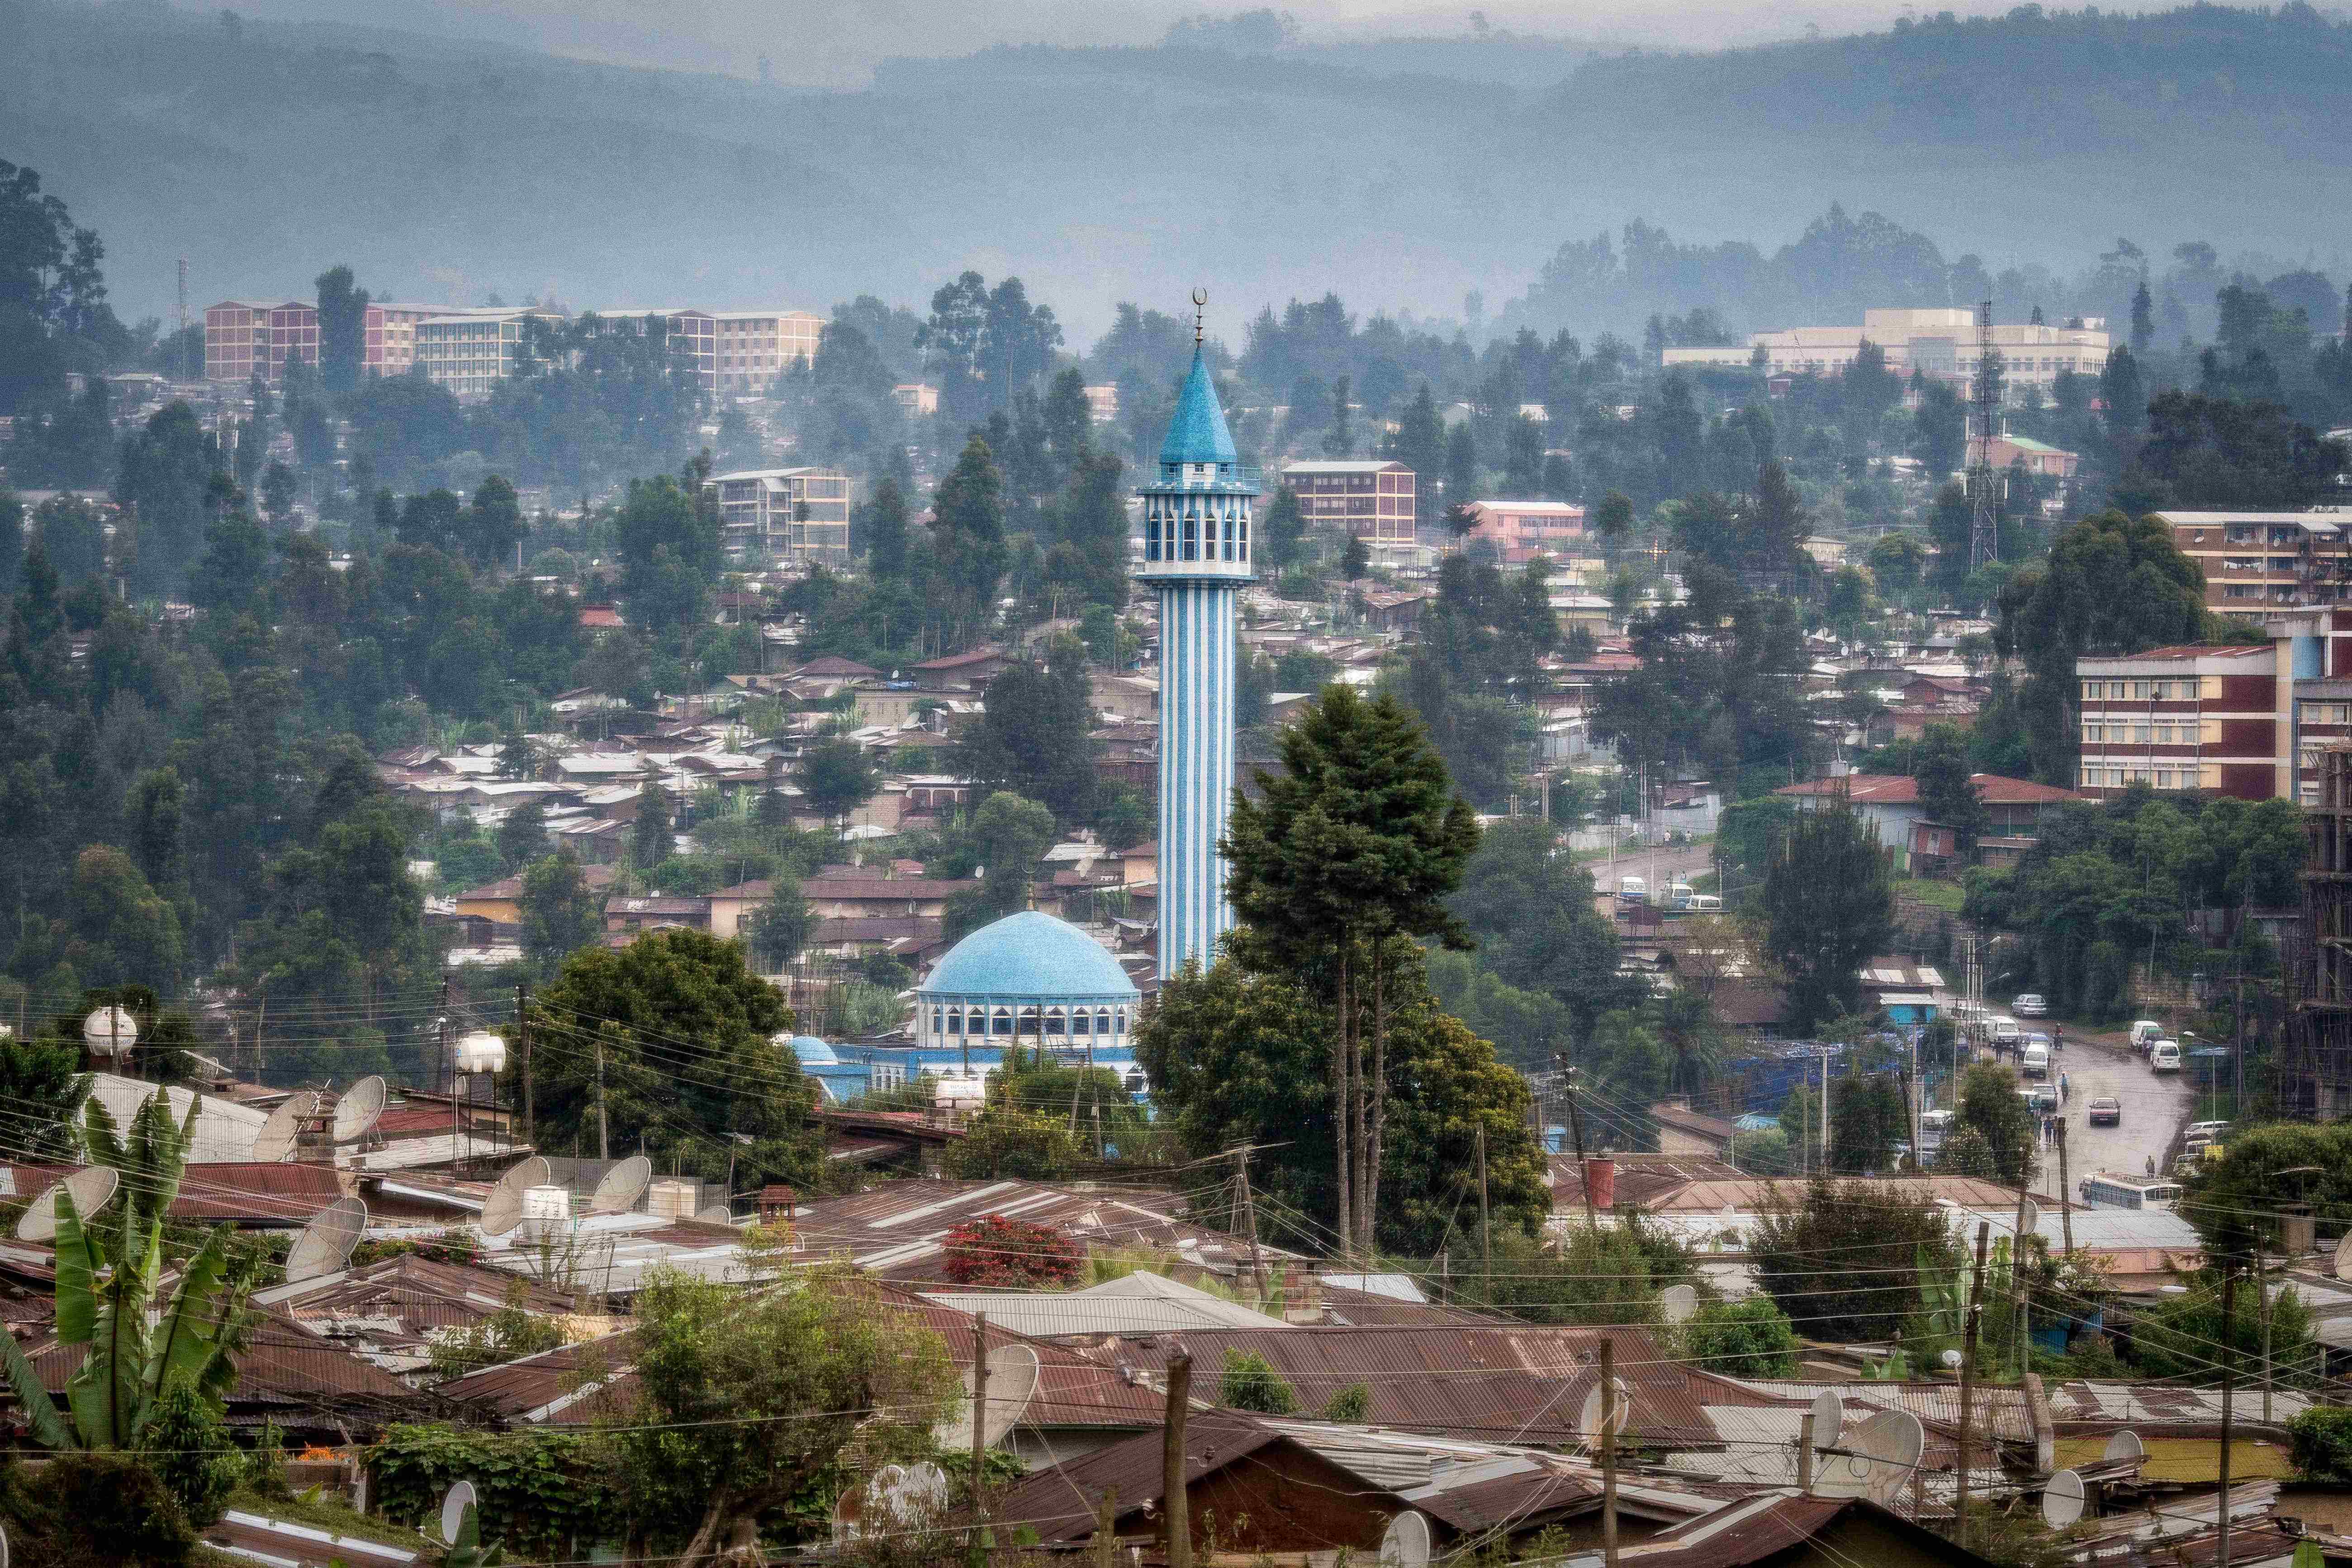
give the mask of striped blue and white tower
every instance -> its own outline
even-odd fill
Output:
[[[1252,501],[1259,492],[1253,476],[1244,470],[1201,351],[1196,325],[1196,353],[1160,456],[1157,480],[1141,488],[1146,546],[1139,577],[1158,592],[1160,631],[1159,903],[1159,973],[1165,979],[1194,959],[1206,968],[1234,919],[1224,893],[1224,864],[1216,847],[1227,826],[1234,773],[1236,602],[1238,587],[1254,580],[1251,555]]]

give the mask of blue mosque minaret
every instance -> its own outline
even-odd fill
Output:
[[[1196,312],[1196,352],[1160,455],[1158,478],[1141,488],[1146,548],[1139,576],[1159,595],[1160,640],[1159,815],[1159,973],[1165,979],[1196,958],[1204,968],[1215,958],[1217,943],[1233,924],[1218,845],[1226,829],[1234,775],[1235,657],[1238,589],[1255,579],[1251,560],[1252,500],[1260,493],[1253,477],[1244,471],[1202,353],[1201,320]],[[1195,308],[1205,306],[1205,293],[1194,292]]]

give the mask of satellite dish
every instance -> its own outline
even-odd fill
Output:
[[[334,1110],[332,1142],[338,1145],[357,1142],[372,1131],[383,1111],[386,1101],[386,1083],[381,1076],[371,1075],[360,1079],[340,1097]]]
[[[714,1203],[706,1205],[696,1213],[694,1218],[698,1223],[725,1225],[732,1223],[731,1206],[725,1203]]]
[[[2067,1468],[2053,1474],[2045,1484],[2042,1510],[2045,1524],[2053,1530],[2062,1530],[2076,1522],[2084,1514],[2086,1494],[2084,1481],[2076,1471]]]
[[[1822,1455],[1817,1459],[1812,1494],[1822,1497],[1864,1497],[1886,1506],[1910,1479],[1924,1453],[1925,1432],[1917,1417],[1906,1410],[1889,1409],[1875,1413],[1858,1426],[1851,1436],[1837,1445],[1839,1452]]]
[[[1426,1517],[1417,1510],[1406,1510],[1391,1519],[1381,1545],[1379,1562],[1381,1568],[1425,1568],[1431,1555],[1431,1534]]]
[[[879,1469],[865,1489],[870,1496],[868,1517],[901,1531],[919,1528],[945,1509],[948,1501],[948,1477],[937,1464],[924,1462],[910,1466],[887,1465]]]
[[[2143,1458],[2146,1452],[2144,1445],[2135,1431],[2125,1429],[2113,1434],[2106,1443],[2102,1458],[2107,1461],[2118,1461]]]
[[[1036,1394],[1042,1369],[1034,1346],[1011,1342],[988,1351],[988,1388],[982,1436],[982,1447],[993,1447],[1023,1416]],[[958,1416],[934,1429],[939,1446],[949,1451],[968,1451],[972,1441],[974,1377],[971,1368],[965,1368],[962,1382],[965,1397]]]
[[[136,1020],[129,1011],[119,1006],[109,1005],[95,1010],[86,1017],[83,1027],[86,1047],[93,1055],[128,1059],[139,1037]]]
[[[475,1487],[470,1480],[461,1479],[453,1484],[445,1497],[440,1514],[441,1533],[444,1542],[454,1544],[462,1530],[466,1513],[476,1508],[478,1500]]]
[[[256,1136],[249,1158],[257,1163],[281,1163],[294,1154],[302,1121],[317,1116],[319,1097],[313,1091],[297,1090],[272,1110]]]
[[[2034,1199],[2028,1197],[2022,1203],[2021,1214],[2021,1226],[2019,1237],[2021,1247],[2024,1237],[2036,1234],[2041,1215],[2040,1206]]]
[[[504,1173],[486,1198],[477,1224],[486,1237],[501,1237],[514,1230],[524,1218],[522,1194],[531,1187],[549,1184],[552,1170],[544,1157],[534,1154],[524,1159]]]
[[[1693,1287],[1685,1284],[1671,1287],[1661,1294],[1661,1306],[1665,1321],[1669,1324],[1679,1324],[1688,1321],[1695,1314],[1697,1308],[1696,1293]]]
[[[321,1209],[306,1224],[289,1256],[285,1269],[286,1283],[293,1284],[341,1270],[346,1265],[365,1226],[368,1214],[364,1203],[357,1197],[343,1197]]]
[[[832,1514],[832,1535],[836,1545],[846,1544],[863,1539],[866,1510],[866,1488],[862,1486],[844,1487],[836,1500]],[[884,1473],[899,1467],[887,1466],[873,1478],[878,1481]]]
[[[649,1158],[640,1155],[624,1160],[611,1169],[599,1183],[589,1206],[590,1214],[608,1215],[630,1212],[644,1194],[652,1178],[652,1166]]]
[[[2339,1241],[2335,1254],[2334,1269],[2336,1278],[2343,1280],[2352,1280],[2352,1231],[2348,1231]]]
[[[1589,1439],[1601,1436],[1602,1424],[1603,1389],[1597,1380],[1588,1392],[1580,1410],[1579,1431]],[[1631,1393],[1623,1379],[1613,1379],[1615,1399],[1608,1428],[1612,1435],[1622,1435],[1630,1422]]]
[[[113,1198],[120,1185],[120,1173],[109,1166],[89,1166],[79,1169],[34,1197],[17,1222],[16,1232],[17,1239],[30,1242],[53,1241],[58,1232],[58,1194],[60,1191],[70,1194],[76,1215],[85,1222],[102,1211]]]
[[[1844,1409],[1842,1399],[1834,1389],[1824,1389],[1817,1394],[1811,1407],[1813,1422],[1813,1442],[1816,1449],[1838,1446],[1844,1418]]]

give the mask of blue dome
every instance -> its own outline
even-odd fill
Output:
[[[1162,464],[1204,463],[1232,465],[1238,461],[1237,450],[1217,397],[1213,381],[1199,346],[1159,457]]]
[[[1055,917],[1037,911],[1025,911],[1005,917],[964,937],[940,962],[917,993],[920,997],[1003,997],[1009,999],[1080,998],[1114,1001],[1137,999],[1140,994],[1108,950],[1086,933]]]
[[[814,1036],[798,1035],[791,1037],[789,1044],[798,1062],[803,1065],[838,1065],[838,1056],[826,1042]]]

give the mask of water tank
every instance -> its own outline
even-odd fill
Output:
[[[561,1185],[546,1184],[527,1188],[522,1196],[522,1211],[525,1221],[564,1221],[570,1218],[570,1194],[568,1189]]]
[[[504,1070],[507,1058],[507,1046],[501,1036],[488,1031],[472,1031],[461,1037],[455,1046],[457,1069],[461,1073],[495,1073]]]
[[[698,1181],[681,1178],[664,1178],[652,1183],[648,1190],[649,1213],[658,1217],[674,1221],[690,1218],[697,1208],[700,1184]]]
[[[935,1079],[934,1102],[936,1108],[952,1110],[980,1110],[985,1103],[985,1076],[976,1073],[971,1076],[941,1075]]]
[[[128,1059],[138,1037],[138,1028],[133,1016],[122,1007],[110,1005],[92,1011],[84,1021],[83,1031],[86,1046],[93,1055]]]

